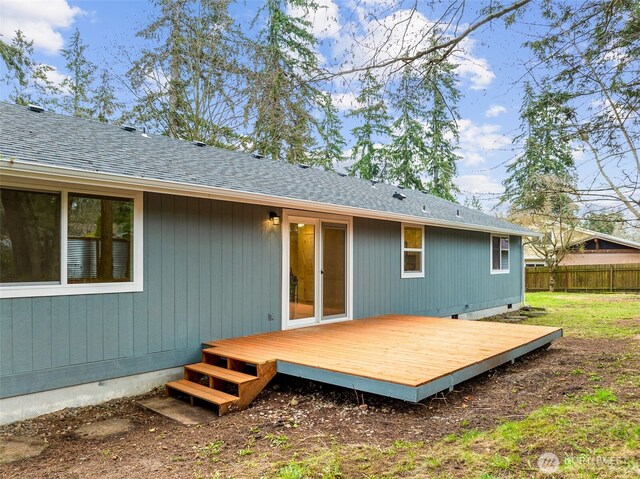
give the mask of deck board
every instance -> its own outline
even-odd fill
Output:
[[[549,338],[548,342],[560,336],[562,329],[549,327],[412,316],[389,315],[283,331],[272,332],[236,338],[212,341],[206,344],[216,347],[220,353],[250,355],[262,360],[274,360],[304,367],[317,368],[333,373],[343,374],[415,388],[482,363],[528,344]]]

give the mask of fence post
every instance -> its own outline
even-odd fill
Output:
[[[614,288],[614,280],[613,282],[614,268],[612,263],[610,266],[610,292],[613,292]]]

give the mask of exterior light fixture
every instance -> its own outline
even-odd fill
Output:
[[[279,225],[280,223],[280,217],[276,212],[272,211],[270,211],[269,214],[269,219],[273,224],[274,225]]]

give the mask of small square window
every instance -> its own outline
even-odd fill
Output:
[[[491,273],[508,273],[510,268],[509,247],[509,237],[495,236],[491,235]]]
[[[424,227],[420,225],[408,225],[402,224],[402,265],[401,278],[407,278],[424,277]]]

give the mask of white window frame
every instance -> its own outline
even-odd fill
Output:
[[[511,253],[510,249],[511,243],[510,236],[506,235],[497,235],[491,234],[489,248],[490,246],[490,268],[491,274],[506,274],[510,273],[510,265]],[[503,250],[508,252],[508,260],[507,269],[493,269],[493,238],[500,238],[500,254]],[[502,239],[507,239],[509,245],[507,249],[502,249]]]
[[[144,228],[143,215],[143,192],[97,187],[87,187],[69,188],[67,184],[63,186],[55,185],[37,184],[3,181],[2,187],[38,192],[39,191],[60,194],[60,282],[32,283],[22,283],[18,285],[0,285],[0,299],[34,297],[135,292],[143,291],[143,271],[144,266],[143,255],[143,232]],[[132,282],[83,283],[73,284],[68,283],[67,273],[68,225],[68,198],[70,193],[84,194],[104,197],[131,198],[134,202],[134,228],[133,261],[132,265],[133,275]]]
[[[401,223],[401,278],[425,278],[425,229],[424,225],[408,223]],[[417,228],[422,230],[422,248],[405,248],[405,227]],[[421,271],[417,272],[411,271],[407,272],[404,268],[404,258],[405,252],[421,252]]]

